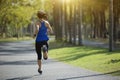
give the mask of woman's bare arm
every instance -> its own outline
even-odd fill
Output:
[[[53,30],[48,21],[45,21],[46,27],[48,28],[48,32],[53,33]]]
[[[34,39],[38,33],[39,29],[39,25],[40,27],[39,23],[36,23],[34,34]]]

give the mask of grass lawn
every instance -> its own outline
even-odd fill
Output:
[[[92,70],[104,73],[108,73],[111,72],[114,74],[112,75],[120,76],[120,49],[119,51],[109,52],[108,53],[108,49],[100,48],[93,47],[83,46],[74,46],[64,43],[62,43],[50,42],[50,47],[51,47],[49,51],[49,55],[50,57],[66,63],[76,66]]]
[[[11,42],[18,41],[29,40],[33,38],[29,37],[21,37],[19,38],[2,38],[1,37],[0,42]]]

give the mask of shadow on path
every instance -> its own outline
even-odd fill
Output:
[[[35,74],[37,75],[32,75],[23,77],[19,77],[7,79],[5,80],[21,80],[28,79],[32,78],[36,76],[39,76],[39,74]]]
[[[20,61],[14,61],[10,62],[4,61],[0,61],[0,65],[36,65],[38,63],[34,60],[22,60]]]
[[[37,60],[21,60],[19,61],[0,61],[0,66],[5,65],[36,65],[37,64]],[[43,62],[43,64],[47,64],[58,63],[58,61],[49,59],[48,60]]]

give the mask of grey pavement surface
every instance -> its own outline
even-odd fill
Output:
[[[117,77],[106,74],[102,74],[97,72],[92,71],[81,68],[76,67],[57,61],[58,60],[49,59],[45,61],[44,59],[42,64],[43,64],[42,68],[43,70],[43,74],[41,75],[37,72],[38,66],[37,67],[37,62],[36,58],[37,56],[34,49],[34,45],[33,42],[35,41],[23,41],[19,42],[3,43],[0,43],[0,80],[120,80],[120,77]]]

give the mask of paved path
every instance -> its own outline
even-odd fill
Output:
[[[37,68],[36,56],[37,56],[34,50],[34,47],[33,42],[35,41],[22,41],[22,42],[4,43],[0,43],[0,80],[120,80],[120,78],[118,77],[113,77],[109,75],[105,74],[101,74],[96,72],[84,69],[71,66],[67,64],[60,62],[57,61],[52,59],[49,59],[46,61],[43,60],[43,74],[41,75],[38,74],[37,70],[38,66]]]
[[[81,42],[85,45],[90,46],[100,47],[105,48],[109,48],[109,47],[108,43],[105,43],[96,41],[84,40]]]

